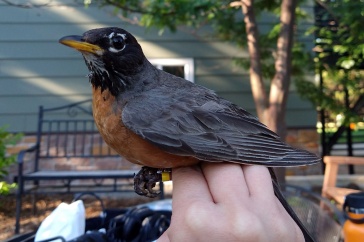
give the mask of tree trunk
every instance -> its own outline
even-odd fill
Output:
[[[266,124],[265,115],[268,105],[268,100],[267,95],[262,76],[261,65],[260,50],[258,38],[259,34],[254,12],[253,8],[253,4],[254,0],[242,0],[241,3],[242,7],[242,11],[244,15],[244,21],[246,26],[247,42],[248,50],[250,58],[250,70],[249,68],[250,76],[250,81],[253,97],[255,103],[258,119],[259,117],[260,121]]]
[[[286,124],[285,120],[286,112],[286,105],[289,92],[291,69],[291,64],[294,29],[295,16],[296,0],[283,0],[281,6],[281,18],[280,16],[281,27],[280,34],[277,43],[277,49],[275,65],[275,75],[271,83],[269,99],[269,108],[267,114],[270,119],[266,119],[268,128],[275,132],[284,140],[286,135]],[[278,180],[281,184],[285,182],[285,168],[275,169]]]
[[[259,34],[253,8],[254,0],[241,0],[239,4],[242,6],[242,11],[244,15],[244,21],[246,26],[248,50],[250,58],[250,80],[253,96],[260,121],[267,125],[271,130],[275,132],[284,140],[286,135],[285,111],[289,89],[291,69],[291,62],[295,14],[296,0],[283,0],[281,6],[281,18],[280,16],[281,27],[280,34],[277,43],[277,48],[275,64],[276,73],[272,80],[268,99],[261,72],[261,68],[260,49],[258,39]],[[279,182],[285,182],[285,168],[278,168],[276,171]]]
[[[281,27],[280,34],[277,43],[277,48],[275,64],[275,75],[271,83],[269,99],[269,111],[266,113],[269,117],[267,124],[269,128],[276,132],[283,139],[286,134],[285,111],[289,90],[291,70],[291,65],[292,51],[294,27],[295,16],[296,0],[283,0],[281,6],[281,18],[280,16]]]

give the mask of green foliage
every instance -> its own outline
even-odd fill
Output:
[[[346,106],[345,101],[345,92],[347,91],[349,95],[349,101],[352,106],[360,96],[364,94],[364,32],[361,30],[364,22],[364,0],[347,0],[343,1],[333,0],[322,0],[321,2],[325,9],[322,20],[328,24],[313,29],[316,33],[317,39],[315,48],[318,52],[315,59],[316,65],[321,70],[323,80],[321,93],[319,85],[307,82],[298,82],[297,86],[300,94],[310,100],[317,106],[326,109],[333,121],[339,113],[345,117],[343,121],[347,123],[357,121],[361,118],[356,114],[352,113]]]
[[[137,16],[140,24],[148,28],[155,27],[162,33],[165,28],[175,32],[178,26],[189,26],[198,29],[207,25],[212,28],[211,35],[224,41],[235,43],[238,48],[245,48],[247,43],[245,25],[241,7],[230,7],[231,0],[138,0],[93,0],[102,5],[111,5],[116,7],[118,12],[127,18],[131,16]],[[269,15],[273,20],[271,30],[267,32],[260,32],[259,39],[261,61],[263,78],[271,80],[275,73],[274,56],[278,36],[280,29],[280,25],[279,20],[281,0],[256,0],[254,3],[254,13],[257,20],[263,15],[265,16]],[[300,74],[305,73],[307,68],[312,66],[307,63],[312,62],[312,58],[306,58],[308,54],[305,50],[305,46],[301,43],[296,43],[294,53],[305,57],[296,59],[293,64],[294,74]],[[307,18],[308,14],[302,8],[296,7],[296,18],[299,20]],[[235,63],[246,69],[249,68],[249,59],[236,59]],[[298,0],[299,4],[303,4],[306,1]],[[88,4],[92,0],[87,0]]]
[[[203,25],[205,21],[213,19],[218,15],[220,15],[220,10],[225,8],[229,3],[228,1],[215,2],[208,0],[202,0],[190,1],[184,0],[180,1],[166,0],[103,0],[99,1],[94,1],[104,5],[110,5],[115,6],[124,17],[129,17],[129,15],[135,13],[140,14],[139,17],[140,24],[146,27],[156,27],[160,29],[166,28],[176,32],[177,26],[184,25],[196,27]],[[84,4],[90,4],[91,0],[84,0]]]
[[[6,149],[8,145],[15,145],[19,140],[22,136],[22,134],[17,134],[15,135],[8,132],[7,132],[5,127],[0,127],[0,191],[0,195],[4,195],[8,194],[11,190],[12,189],[16,187],[16,184],[9,184],[4,181],[1,181],[8,173],[7,171],[7,167],[8,167],[15,162],[15,155],[10,156],[6,154]]]

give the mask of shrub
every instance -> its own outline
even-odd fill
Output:
[[[8,155],[6,151],[8,146],[10,145],[14,145],[19,141],[22,136],[22,134],[15,134],[9,133],[6,129],[6,127],[0,127],[0,195],[5,195],[9,193],[10,191],[16,187],[15,183],[10,184],[5,181],[4,182],[4,178],[8,173],[7,168],[16,161],[16,155]]]

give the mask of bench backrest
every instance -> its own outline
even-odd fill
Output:
[[[37,137],[37,144],[39,147],[36,154],[35,170],[38,170],[38,163],[39,159],[64,158],[78,157],[79,158],[88,158],[93,157],[97,158],[108,157],[116,157],[119,155],[107,146],[101,137],[95,125],[92,113],[92,100],[85,100],[85,101],[74,103],[69,105],[52,108],[45,108],[41,106],[39,109],[39,113]]]

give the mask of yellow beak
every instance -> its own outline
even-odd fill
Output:
[[[60,39],[59,41],[60,43],[75,49],[81,52],[87,52],[100,55],[104,51],[99,46],[85,42],[82,38],[81,36],[77,36],[73,35],[71,36],[66,36]]]

